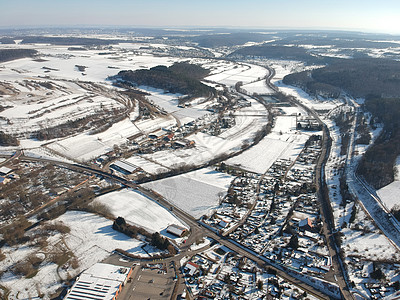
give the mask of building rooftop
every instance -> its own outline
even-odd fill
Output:
[[[13,170],[7,167],[3,166],[4,167],[0,167],[0,174],[6,175],[12,171]]]
[[[117,292],[128,276],[130,270],[131,269],[113,265],[101,263],[97,263],[85,271],[79,276],[69,292],[64,299],[70,300],[93,299],[99,300],[108,299],[113,299]]]

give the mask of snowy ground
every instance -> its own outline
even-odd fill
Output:
[[[178,107],[179,103],[179,99],[184,95],[178,94],[165,93],[163,90],[143,86],[139,86],[140,89],[146,92],[151,93],[151,95],[147,97],[150,101],[160,107],[167,112],[173,114],[177,118],[178,118],[182,125],[188,123],[209,113],[205,108],[207,103],[200,104],[196,104],[205,100],[204,98],[200,98],[192,100],[191,102],[194,106],[182,108]]]
[[[248,87],[250,92],[265,93],[270,93],[269,89],[261,83],[259,83],[261,79],[265,77],[269,73],[267,69],[253,64],[238,64],[226,61],[213,61],[208,64],[205,64],[204,66],[211,69],[211,75],[206,78],[208,80],[213,81],[224,84],[228,86],[235,86],[236,82],[241,82],[245,85],[250,84]]]
[[[65,280],[68,276],[73,277],[94,264],[109,256],[111,252],[117,248],[123,249],[133,254],[144,256],[149,256],[139,247],[144,243],[126,236],[112,229],[112,221],[106,219],[89,213],[70,211],[59,217],[54,221],[63,223],[71,229],[70,233],[62,234],[58,233],[47,237],[48,246],[44,248],[40,248],[35,244],[31,246],[26,245],[22,245],[18,247],[3,247],[2,251],[6,258],[0,262],[0,270],[7,270],[1,277],[1,284],[11,290],[10,299],[28,299],[38,295],[39,291],[45,294],[44,299],[50,299],[49,295],[61,287],[60,279]],[[44,260],[39,268],[39,272],[31,278],[23,278],[13,275],[8,269],[16,263],[27,259],[33,256],[39,256],[46,257],[57,249],[63,249],[63,251],[72,251],[79,263],[77,270],[70,267],[66,269],[58,269],[56,264]]]
[[[341,231],[344,235],[343,240],[343,246],[347,256],[352,255],[375,261],[379,261],[390,260],[397,257],[397,261],[400,257],[400,256],[397,250],[388,240],[384,235],[377,233],[365,233],[364,234],[362,230],[358,231],[352,230],[346,228]]]
[[[150,174],[154,174],[163,173],[168,171],[168,169],[158,164],[148,160],[139,155],[135,155],[125,160],[128,162],[136,166],[140,166],[144,171]]]
[[[302,150],[306,141],[309,137],[309,135],[296,130],[296,117],[294,116],[283,115],[277,117],[276,120],[275,125],[271,133],[264,138],[259,143],[248,150],[237,156],[227,160],[227,164],[235,165],[252,172],[265,173],[278,158],[295,160]]]
[[[218,136],[212,136],[208,134],[200,132],[186,137],[195,142],[195,148],[160,151],[153,154],[145,154],[142,158],[150,159],[161,165],[169,168],[181,165],[199,165],[205,163],[214,158],[220,155],[239,151],[244,143],[250,143],[254,136],[257,130],[261,129],[263,125],[267,123],[267,115],[264,107],[254,100],[249,99],[253,106],[244,108],[235,112],[236,125],[223,132]]]
[[[119,145],[128,142],[128,138],[141,132],[148,133],[162,127],[167,127],[175,124],[175,119],[171,117],[166,117],[153,120],[146,120],[140,121],[135,124],[132,123],[131,119],[126,119],[115,124],[107,130],[101,133],[91,135],[87,133],[84,133],[51,143],[47,147],[62,154],[67,157],[83,161],[89,160],[113,150],[114,145]]]
[[[226,193],[233,178],[232,176],[212,170],[212,169],[205,168],[185,174],[148,183],[143,185],[147,188],[151,188],[166,198],[170,202],[195,217],[198,218],[205,214],[209,214],[215,208],[219,205],[219,201]]]
[[[170,65],[179,59],[168,57],[158,57],[151,55],[132,55],[132,52],[116,51],[118,49],[108,49],[80,51],[69,51],[67,46],[41,45],[23,45],[23,48],[32,48],[40,52],[40,57],[45,61],[33,61],[29,58],[20,59],[0,64],[7,68],[0,71],[0,80],[13,80],[20,77],[20,73],[24,74],[24,77],[35,76],[39,76],[43,77],[47,75],[57,79],[64,79],[79,80],[97,82],[104,82],[110,76],[116,75],[121,70],[133,70],[141,68],[150,68],[159,65]],[[2,48],[21,48],[21,46],[15,45],[2,45]],[[85,72],[80,72],[75,65],[86,66]],[[129,44],[121,44],[121,47],[129,47]]]
[[[388,185],[378,190],[377,193],[380,198],[384,203],[388,209],[389,210],[391,210],[395,205],[400,206],[400,200],[398,196],[400,193],[400,157],[399,157],[396,162],[395,169],[395,181]]]
[[[182,222],[177,219],[170,211],[156,203],[156,202],[137,192],[129,189],[125,189],[123,190],[109,193],[101,196],[95,199],[95,202],[101,203],[107,206],[115,217],[122,216],[128,223],[142,227],[143,227],[151,232],[160,232],[166,229],[168,225],[175,224],[181,226],[185,226]]]

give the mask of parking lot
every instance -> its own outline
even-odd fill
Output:
[[[123,289],[121,295],[121,299],[170,299],[172,295],[175,283],[174,279],[175,277],[174,269],[170,265],[164,264],[153,264],[146,266],[137,266],[132,275],[132,279]]]

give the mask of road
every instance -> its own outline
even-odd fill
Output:
[[[396,249],[400,251],[400,226],[397,220],[393,216],[379,197],[374,189],[367,184],[364,180],[357,175],[358,162],[354,161],[357,159],[353,156],[355,149],[355,127],[360,113],[357,105],[353,103],[356,109],[356,116],[352,125],[350,140],[348,148],[346,162],[346,177],[349,190],[359,202],[364,211],[373,219],[375,223]]]
[[[234,243],[229,239],[218,235],[206,227],[201,225],[195,218],[178,208],[174,206],[165,199],[157,194],[141,187],[136,184],[116,175],[105,172],[99,169],[83,165],[74,164],[60,161],[42,158],[32,157],[22,155],[18,158],[22,161],[39,161],[49,163],[92,175],[99,175],[117,182],[127,187],[135,189],[157,202],[161,205],[168,209],[172,209],[172,213],[190,227],[191,234],[185,244],[180,249],[180,254],[176,257],[170,259],[173,260],[179,265],[179,258],[185,255],[193,255],[194,251],[189,251],[190,246],[205,236],[209,237],[226,246],[241,255],[253,260],[262,266],[268,266],[276,271],[279,276],[309,293],[320,299],[326,299],[327,295],[304,282],[290,275],[268,262],[269,261],[259,255],[255,255]]]
[[[173,213],[190,227],[191,234],[186,243],[181,248],[181,253],[172,259],[179,265],[179,258],[183,255],[191,255],[194,253],[190,251],[188,247],[203,237],[207,236],[212,238],[221,244],[226,246],[239,254],[253,260],[262,266],[268,266],[276,271],[279,276],[309,293],[320,299],[326,299],[327,295],[304,282],[288,274],[288,270],[261,256],[253,253],[239,246],[232,241],[224,237],[218,235],[208,228],[204,226],[200,226],[197,220],[185,212],[172,205],[161,196],[143,188],[132,182],[126,179],[99,169],[96,166],[92,167],[75,163],[69,163],[50,159],[29,157],[20,154],[19,158],[24,161],[38,161],[50,163],[55,165],[62,166],[75,171],[82,172],[92,175],[97,175],[120,183],[121,185],[135,189],[158,202],[161,205],[168,209],[172,209]],[[270,69],[270,73],[266,79],[267,85],[276,91],[276,87],[270,84],[270,78],[274,76],[274,71]],[[333,250],[333,253],[337,254],[336,250]],[[352,298],[345,297],[347,300]],[[330,248],[337,249],[331,246]],[[340,277],[340,272],[337,276]],[[320,167],[322,173],[322,167]],[[334,268],[338,270],[339,268]]]
[[[322,150],[317,162],[316,169],[316,179],[317,194],[321,207],[320,209],[321,213],[321,217],[323,224],[323,232],[330,256],[332,259],[332,263],[334,275],[336,275],[337,283],[344,299],[354,299],[354,295],[350,292],[350,288],[347,280],[348,276],[342,260],[340,256],[340,246],[337,245],[334,235],[335,227],[333,214],[325,179],[325,166],[330,154],[331,144],[332,142],[328,128],[321,120],[316,112],[293,98],[291,102],[301,107],[317,120],[321,124],[323,129],[322,146]]]

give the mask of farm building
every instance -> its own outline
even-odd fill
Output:
[[[167,135],[168,133],[165,131],[161,129],[159,129],[149,134],[149,138],[154,139],[159,139]]]
[[[167,232],[179,237],[183,236],[183,234],[188,230],[185,228],[174,224],[167,226]]]
[[[101,300],[103,299],[116,300],[122,288],[131,274],[133,268],[128,268],[102,263],[97,263],[82,273],[78,278],[64,299],[68,300],[93,299]]]
[[[125,174],[132,174],[138,171],[139,171],[140,168],[137,166],[124,160],[119,160],[110,165],[110,167],[116,170]]]

